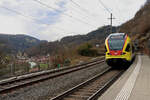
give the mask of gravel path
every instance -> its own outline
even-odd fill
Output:
[[[96,65],[89,68],[85,69],[62,76],[61,76],[57,78],[51,79],[44,82],[39,83],[35,84],[32,86],[27,86],[26,88],[22,88],[22,89],[15,91],[11,91],[13,92],[6,95],[0,95],[0,100],[47,100],[67,90],[88,79],[101,72],[108,67],[107,65],[103,63],[103,64]]]

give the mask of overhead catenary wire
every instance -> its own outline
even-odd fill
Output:
[[[98,24],[98,20],[97,22],[96,18],[93,18],[83,13],[81,10],[77,9],[75,9],[72,5],[72,10],[71,10],[73,14],[77,14],[76,15],[78,14],[78,17],[80,17],[80,19],[85,19],[83,20],[89,23],[92,23],[94,25]]]
[[[97,27],[84,21],[78,18],[76,18],[71,15],[64,13],[63,14],[63,15],[67,16],[81,23],[83,23],[90,26],[95,27]],[[56,12],[60,12],[61,11],[53,7],[51,7],[51,6],[44,3],[38,0],[32,0],[36,2],[37,2],[42,5],[48,8],[55,10]]]
[[[98,0],[100,4],[104,7],[104,10],[105,8],[107,12],[111,14],[112,13],[109,9],[102,1],[103,0]],[[121,24],[120,19],[121,21],[120,17],[121,19],[120,14],[122,17],[122,15],[117,4],[115,3],[116,10],[118,11],[119,15],[118,19],[119,17],[118,21],[119,19],[119,24]],[[114,18],[114,13],[113,16]],[[116,3],[116,0],[115,1]],[[115,14],[115,16],[116,16],[116,15]]]
[[[83,7],[78,3],[72,0],[69,0],[81,10],[87,14],[93,17],[94,17],[96,16],[92,15],[92,13],[85,8]],[[97,13],[97,15],[98,15],[98,14]]]
[[[119,16],[123,16],[122,15],[119,8],[116,0],[115,0],[116,4],[115,2],[115,7],[118,13],[119,13],[117,17],[118,20],[117,21],[120,26],[121,24],[121,18],[123,18]],[[120,29],[118,26],[117,30],[117,34],[120,30]]]
[[[18,10],[13,10],[13,9],[2,6],[1,8],[3,8],[15,13],[27,19],[34,21],[41,21],[39,19],[29,15],[27,15],[21,12],[16,11]],[[77,18],[69,14],[65,13],[62,14],[66,16],[67,16],[77,21],[85,24],[91,26],[95,28],[96,26],[91,24],[88,22],[84,21],[80,18]],[[62,11],[52,7],[51,6],[44,3],[39,0],[32,0],[35,1],[44,6],[51,9],[55,10],[56,12],[60,12]],[[76,2],[72,0],[69,1],[72,1],[75,5],[76,3],[76,8],[77,6],[80,10],[81,8],[83,12],[87,13],[87,15],[89,15],[91,14],[88,14],[88,10],[86,9]],[[107,12],[112,13],[109,9],[102,1],[103,0],[98,0],[101,4],[106,10]],[[65,32],[67,31],[58,27],[58,29],[64,32]],[[89,18],[87,16],[85,17]]]
[[[105,4],[100,0],[98,0],[99,2],[106,10],[110,15],[110,18],[107,19],[110,19],[110,23],[111,29],[110,33],[112,33],[112,25],[113,19],[115,19],[113,14]]]
[[[120,10],[120,8],[117,3],[117,0],[115,0],[116,4],[115,2],[115,6],[119,14],[119,19],[119,24],[121,24],[121,20],[123,19],[120,19],[124,17],[120,17],[121,16],[123,16]]]
[[[26,15],[20,12],[13,9],[7,8],[9,7],[0,6],[0,7],[9,11],[17,14],[18,15],[19,15],[31,21],[37,22],[35,21],[40,21],[40,20],[28,15]],[[59,30],[67,33],[66,30],[63,29],[59,27],[55,27]],[[72,33],[74,32],[69,32]]]
[[[98,0],[99,2],[110,15],[111,13],[114,18],[114,16],[113,14],[106,5],[100,0]]]
[[[12,9],[2,6],[0,6],[2,8],[7,10],[11,12],[13,12],[27,19],[34,21],[34,19],[30,16],[28,16],[22,13]]]
[[[89,11],[79,5],[79,4],[72,0],[69,0],[81,10],[87,13],[89,13]]]
[[[73,3],[72,4],[76,5],[73,7],[77,6],[75,7],[80,10],[82,12],[84,12],[84,16],[89,19],[97,23],[98,21],[95,20],[96,17],[93,15],[91,14],[93,13],[91,13],[85,8],[81,6],[76,2],[72,0],[69,0]]]
[[[83,23],[87,25],[91,26],[95,28],[96,26],[86,22],[78,18],[74,17],[71,15],[64,13],[62,14],[66,16],[67,16],[81,23]],[[51,6],[44,3],[38,0],[32,0],[50,9],[52,9],[56,11],[56,12],[60,12],[60,10],[56,9],[57,8],[51,7]]]
[[[98,0],[100,4],[104,7],[107,12],[111,14],[112,13],[104,3],[100,0]]]

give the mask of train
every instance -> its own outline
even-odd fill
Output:
[[[108,65],[113,67],[119,65],[127,65],[131,63],[133,58],[135,57],[134,48],[133,44],[130,37],[125,33],[113,33],[111,34],[106,38],[105,43],[105,58],[106,62]]]

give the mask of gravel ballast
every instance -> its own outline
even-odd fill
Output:
[[[107,68],[109,67],[104,63],[102,63],[85,69],[68,74],[56,78],[50,79],[46,81],[39,83],[35,84],[32,86],[28,86],[25,88],[20,89],[12,92],[6,95],[2,95],[0,96],[0,100],[47,100],[73,87],[88,79],[101,72]]]

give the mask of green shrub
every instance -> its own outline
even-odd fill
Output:
[[[84,56],[91,56],[89,57],[93,56],[97,56],[98,55],[98,51],[96,49],[92,49],[92,45],[88,43],[84,43],[86,44],[81,44],[83,45],[79,46],[78,50],[77,50],[79,55]]]

